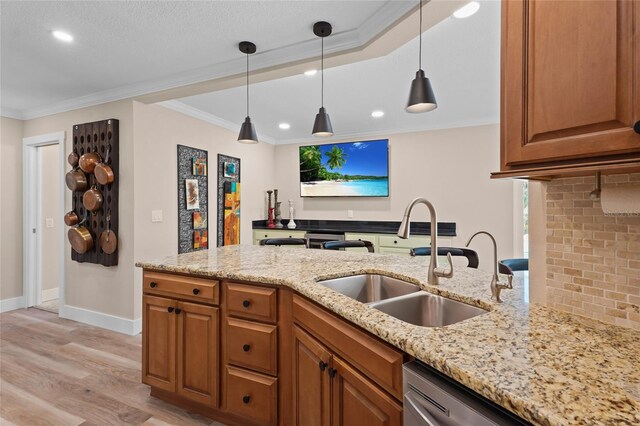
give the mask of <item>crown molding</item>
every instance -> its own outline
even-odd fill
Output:
[[[22,112],[18,110],[10,108],[2,107],[0,109],[0,116],[13,119],[24,120],[24,118]]]
[[[162,78],[138,84],[128,85],[62,101],[39,107],[25,109],[20,111],[7,109],[8,117],[26,120],[101,104],[140,96],[161,91],[244,73],[246,64],[244,57],[239,58]],[[360,28],[336,33],[325,41],[325,56],[363,47],[397,21],[415,9],[413,2],[395,1],[388,1],[375,12]],[[313,58],[319,54],[318,40],[309,30],[309,39],[280,48],[251,55],[253,72]],[[1,115],[5,115],[4,107]]]
[[[240,125],[234,123],[185,104],[179,101],[173,100],[169,101],[165,101],[155,104],[197,119],[237,133],[240,131]],[[273,138],[266,136],[259,136],[259,141],[274,145],[278,144]]]

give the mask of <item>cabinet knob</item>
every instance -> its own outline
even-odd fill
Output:
[[[175,310],[175,314],[177,315],[181,313],[182,310],[180,308],[176,308]]]
[[[397,240],[394,240],[394,244],[397,244],[398,243]]]
[[[251,348],[250,344],[244,344],[243,347],[243,351],[245,352],[249,352]]]
[[[328,372],[330,377],[330,378],[334,378],[336,376],[337,372],[337,370],[333,368],[329,368]]]
[[[150,282],[150,284],[149,284],[151,288],[153,288],[157,287],[157,283],[155,282]]]
[[[194,288],[193,290],[193,294],[196,295],[197,295],[201,292],[200,291],[198,288]]]
[[[168,307],[167,310],[170,314],[171,313],[174,311],[174,307]]]
[[[248,308],[250,305],[250,301],[248,300],[243,300],[242,305],[244,306],[242,307]]]
[[[327,369],[328,364],[322,361],[320,361],[319,364],[320,371],[325,371],[326,367]]]
[[[640,134],[640,121],[637,121],[634,125],[634,131],[639,134]]]
[[[243,396],[242,400],[244,404],[248,404],[249,403],[251,398],[249,394]]]

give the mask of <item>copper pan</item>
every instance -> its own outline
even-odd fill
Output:
[[[95,211],[99,210],[103,203],[103,196],[99,190],[98,190],[95,185],[89,190],[83,194],[83,204],[86,209],[91,212],[95,212]]]
[[[87,215],[85,211],[85,216],[83,220],[77,225],[73,227],[68,230],[68,238],[73,250],[80,254],[83,254],[90,250],[94,248],[94,241],[90,231],[82,224],[86,221]]]
[[[80,169],[76,168],[68,172],[65,177],[65,181],[68,188],[72,191],[76,191],[80,192],[86,190],[88,183],[86,175]]]
[[[79,223],[79,219],[75,211],[71,211],[66,213],[64,217],[64,221],[67,226],[73,226]]]
[[[88,152],[82,155],[79,160],[79,165],[82,170],[87,173],[93,173],[96,165],[102,161],[101,157],[98,153],[94,151],[95,152]]]
[[[105,160],[101,162],[96,165],[94,170],[94,174],[99,184],[106,185],[111,184],[114,180],[114,173],[109,163],[110,146],[107,149]]]

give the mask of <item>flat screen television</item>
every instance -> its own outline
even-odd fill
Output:
[[[388,139],[379,140],[319,145],[303,146],[299,148],[300,193],[302,197],[389,197],[389,160]]]

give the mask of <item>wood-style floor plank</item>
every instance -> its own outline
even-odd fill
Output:
[[[141,383],[140,370],[141,336],[128,336],[59,318],[53,313],[32,309],[0,314],[0,426],[49,425],[53,426],[130,425],[164,426],[169,425],[221,425],[209,419],[180,409],[150,396],[148,387]]]

